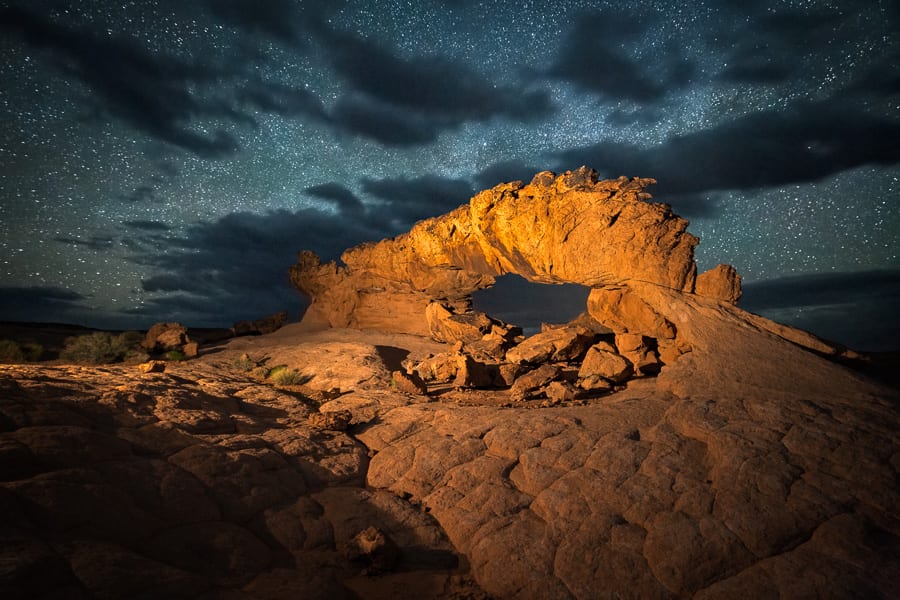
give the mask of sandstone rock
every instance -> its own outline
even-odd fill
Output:
[[[483,388],[492,387],[495,383],[495,370],[490,369],[489,366],[479,362],[467,355],[461,354],[458,359],[456,376],[454,382],[454,387],[465,388]]]
[[[593,341],[593,334],[585,329],[573,327],[563,327],[549,330],[533,335],[508,351],[506,355],[506,360],[513,363],[523,363],[536,364],[547,361],[559,362],[566,361],[578,361]]]
[[[471,310],[457,315],[447,306],[438,302],[433,302],[426,307],[425,318],[432,337],[437,341],[450,343],[459,342],[474,342],[482,339],[484,335],[490,332],[494,322],[483,312]]]
[[[596,394],[608,392],[613,390],[614,386],[609,380],[599,375],[590,375],[579,379],[577,383],[579,388],[580,388],[591,394]]]
[[[536,368],[521,375],[514,382],[510,390],[510,396],[515,400],[519,401],[528,399],[531,393],[546,385],[559,375],[559,371],[558,367],[548,364],[542,364]]]
[[[654,341],[638,334],[617,334],[615,338],[619,354],[628,359],[634,367],[635,374],[639,376],[651,374],[655,374],[659,371],[660,361],[658,354],[649,344]]]
[[[395,542],[381,530],[374,526],[370,526],[360,532],[352,538],[345,548],[345,554],[350,560],[366,562],[366,574],[377,574],[392,570],[397,563],[399,556],[399,550]]]
[[[546,396],[550,399],[553,404],[558,404],[564,402],[574,400],[577,391],[567,382],[553,381],[546,386],[545,391]]]
[[[497,369],[497,378],[494,383],[499,387],[507,387],[512,386],[518,376],[522,374],[525,369],[526,368],[517,363],[501,363]]]
[[[589,349],[579,370],[578,375],[579,379],[601,377],[617,384],[622,383],[628,379],[634,372],[632,363],[622,356],[604,349],[594,346]]]
[[[178,323],[173,322],[167,323],[161,322],[153,325],[148,331],[141,345],[145,349],[149,352],[162,352],[170,350],[182,350],[183,346],[190,341],[188,336],[186,327]]]
[[[605,287],[593,289],[589,295],[587,305],[589,314],[602,324],[617,333],[626,333],[639,334],[654,338],[671,339],[675,337],[676,331],[675,326],[661,314],[649,306],[641,297],[628,287]]]
[[[310,414],[308,420],[310,425],[315,428],[320,429],[336,431],[346,431],[350,426],[353,417],[351,412],[346,410],[336,410],[338,411],[320,412]]]
[[[742,295],[741,286],[741,278],[733,266],[725,264],[720,264],[715,267],[697,276],[695,287],[696,294],[734,304],[738,302]]]
[[[391,380],[396,389],[402,392],[417,395],[427,395],[427,387],[424,381],[414,372],[410,374],[403,371],[395,371],[391,373]]]
[[[275,332],[285,325],[288,319],[288,311],[281,311],[260,319],[254,320],[245,320],[236,322],[232,327],[233,332],[235,336],[248,335],[263,335]]]
[[[301,252],[290,276],[295,286],[313,299],[304,321],[326,323],[332,327],[380,328],[419,334],[431,333],[423,316],[433,302],[448,298],[457,304],[451,312],[461,313],[473,291],[492,285],[496,276],[512,272],[537,283],[574,283],[594,287],[637,279],[679,290],[693,291],[696,271],[692,252],[698,240],[686,232],[687,221],[675,216],[667,205],[648,203],[645,188],[654,182],[649,179],[626,179],[598,181],[595,171],[584,168],[557,176],[545,172],[528,184],[502,184],[478,194],[468,203],[443,216],[418,222],[408,233],[375,244],[369,243],[346,250],[341,258],[345,266],[323,264],[314,253]]]
[[[138,367],[142,372],[147,373],[160,373],[165,371],[166,365],[165,361],[152,360],[145,363],[141,363]]]
[[[447,352],[431,356],[413,364],[412,369],[424,382],[439,382],[444,383],[452,381],[456,377],[459,366],[460,356],[458,352]]]
[[[182,351],[186,358],[196,358],[199,354],[199,343],[195,342],[188,342],[183,345]]]

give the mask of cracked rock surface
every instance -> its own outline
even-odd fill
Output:
[[[390,376],[403,360],[447,350],[447,346],[414,336],[345,330],[304,333],[292,325],[269,335],[234,340],[191,361],[166,364],[165,371],[146,373],[135,366],[94,367],[25,365],[0,367],[0,502],[3,508],[0,583],[3,597],[342,598],[574,598],[897,597],[900,574],[898,394],[780,336],[783,330],[722,303],[693,301],[683,305],[674,325],[691,337],[692,348],[664,367],[658,376],[631,380],[625,389],[596,399],[545,407],[531,399],[504,409],[503,390],[412,394],[391,387]],[[230,366],[244,354],[304,372],[304,387],[274,387]],[[387,557],[361,556],[360,535],[390,550]],[[345,431],[327,428],[310,415],[344,414]],[[667,302],[666,291],[643,291],[649,306]]]

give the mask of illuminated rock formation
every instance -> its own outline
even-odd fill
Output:
[[[598,181],[595,171],[585,168],[557,176],[549,172],[538,173],[528,186],[518,182],[502,184],[479,193],[468,203],[447,214],[417,223],[408,233],[381,242],[364,244],[347,250],[342,257],[343,267],[332,262],[323,265],[313,252],[301,252],[290,276],[295,286],[313,299],[304,321],[332,327],[374,328],[429,335],[424,313],[429,303],[437,299],[460,311],[467,309],[472,292],[492,285],[497,277],[511,272],[534,282],[551,284],[574,283],[592,287],[622,284],[635,279],[686,292],[693,292],[696,274],[693,252],[698,240],[686,231],[689,222],[673,214],[667,205],[646,202],[651,196],[644,190],[655,180],[638,178]]]

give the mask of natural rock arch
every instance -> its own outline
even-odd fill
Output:
[[[341,257],[344,267],[332,262],[323,265],[314,252],[302,251],[290,273],[293,284],[312,299],[303,321],[307,326],[368,328],[426,335],[431,333],[425,310],[434,301],[459,314],[471,309],[471,293],[492,285],[497,277],[511,272],[536,283],[574,283],[594,288],[586,308],[611,329],[670,339],[675,337],[675,327],[628,290],[631,283],[649,284],[685,293],[701,292],[733,303],[739,295],[739,281],[733,269],[726,266],[697,278],[693,253],[699,239],[687,232],[688,221],[675,215],[668,205],[648,202],[651,196],[644,190],[656,181],[644,178],[599,180],[595,171],[585,167],[558,175],[548,171],[538,173],[527,186],[520,182],[504,183],[475,195],[470,202],[442,216],[420,221],[407,233],[375,243],[367,243],[346,250]]]

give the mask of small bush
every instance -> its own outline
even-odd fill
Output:
[[[69,338],[60,354],[62,360],[80,363],[95,364],[103,364],[121,362],[135,351],[134,336],[129,332],[117,335],[106,332],[97,332],[92,334]]]
[[[172,361],[182,361],[186,359],[186,356],[184,352],[177,350],[171,350],[166,352],[165,356],[167,360]]]
[[[35,362],[40,360],[44,353],[44,347],[40,344],[33,342],[22,342],[20,345],[26,361]]]
[[[252,360],[248,354],[244,354],[239,357],[232,360],[231,365],[233,369],[243,372],[250,372],[259,365],[256,361]]]
[[[8,362],[12,363],[23,362],[34,362],[39,360],[44,352],[43,346],[34,342],[25,342],[19,343],[13,340],[5,339],[0,341],[0,362]]]
[[[12,363],[23,362],[25,361],[25,355],[22,349],[18,343],[12,340],[5,339],[0,341],[0,362],[8,362]]]
[[[305,376],[297,371],[286,366],[282,365],[272,368],[268,373],[267,378],[276,384],[281,385],[299,385],[305,383],[309,380],[309,377]]]

